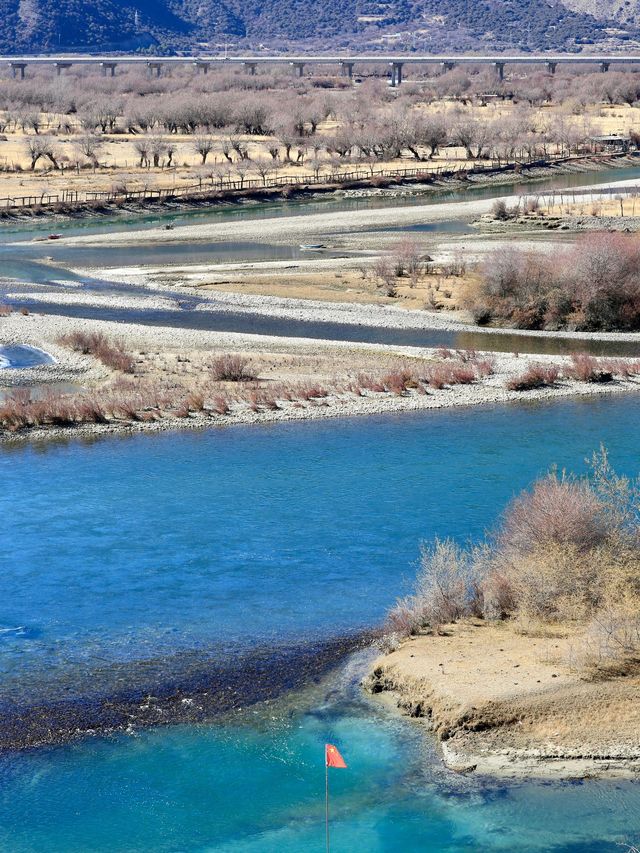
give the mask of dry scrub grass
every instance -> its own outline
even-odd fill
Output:
[[[61,345],[66,346],[76,352],[92,355],[109,368],[126,373],[134,373],[134,362],[130,355],[126,352],[122,343],[109,340],[104,334],[96,332],[92,333],[77,331],[61,337],[58,341]]]
[[[252,412],[267,412],[287,408],[303,408],[341,404],[350,398],[359,397],[426,395],[434,388],[441,389],[474,382],[492,373],[492,362],[471,352],[461,351],[440,362],[395,357],[356,355],[349,358],[350,366],[362,365],[366,370],[345,370],[344,359],[335,355],[298,357],[282,353],[247,356],[240,352],[212,354],[205,352],[176,353],[155,351],[127,352],[123,344],[100,333],[77,331],[64,336],[57,341],[76,352],[93,356],[112,370],[108,378],[93,390],[76,393],[52,392],[41,398],[32,397],[28,389],[19,389],[8,395],[0,405],[0,428],[11,433],[45,427],[72,427],[77,425],[159,421],[173,418],[206,420]]]
[[[444,625],[466,617],[519,620],[528,624],[581,626],[583,639],[574,657],[591,676],[633,673],[640,668],[640,495],[638,483],[614,474],[604,449],[593,457],[590,479],[579,479],[550,474],[510,503],[494,535],[480,546],[464,548],[450,541],[437,541],[431,546],[423,546],[421,564],[414,594],[399,601],[389,614],[389,631],[404,636],[427,629],[438,631]]]

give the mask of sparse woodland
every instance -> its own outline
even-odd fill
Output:
[[[112,78],[102,78],[95,72],[72,69],[54,80],[45,72],[25,81],[0,80],[0,167],[5,173],[2,184],[36,187],[22,172],[36,172],[41,187],[53,188],[62,176],[69,185],[111,188],[127,181],[136,186],[154,185],[173,186],[181,181],[218,183],[231,177],[263,180],[291,169],[317,175],[359,164],[370,167],[386,163],[425,164],[425,172],[443,164],[483,161],[522,162],[595,150],[592,136],[602,131],[640,132],[640,113],[634,106],[640,97],[640,74],[632,71],[547,73],[536,67],[501,83],[489,69],[456,69],[391,91],[386,84],[384,68],[369,68],[359,86],[328,72],[300,80],[283,68],[249,77],[240,71],[196,76],[190,68],[172,69],[162,78],[148,78],[140,70],[124,70]]]

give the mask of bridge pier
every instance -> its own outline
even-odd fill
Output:
[[[603,61],[599,63],[600,70],[603,74],[604,73],[608,72],[610,67],[610,62],[606,61]]]
[[[340,61],[341,76],[347,77],[352,80],[353,74],[354,62],[346,61]]]
[[[391,78],[390,83],[391,87],[397,87],[401,85],[402,81],[403,63],[398,61],[394,61],[389,63],[391,70]]]
[[[116,62],[101,62],[100,64],[102,76],[105,77],[109,76],[111,77],[115,77],[115,75],[117,64]]]
[[[159,78],[161,76],[163,64],[162,62],[154,61],[147,61],[147,66],[148,74],[152,77],[154,75]]]
[[[501,83],[504,79],[504,74],[505,62],[499,61],[493,62],[493,64],[498,76],[498,80],[499,79]]]
[[[554,75],[556,72],[557,66],[557,62],[555,61],[547,61],[546,64],[547,69],[550,75]]]
[[[59,61],[54,63],[54,67],[56,68],[56,74],[59,78],[63,71],[67,70],[72,67],[72,62],[63,61]]]
[[[250,74],[251,76],[255,76],[257,71],[257,63],[255,62],[245,61],[243,64],[246,73]]]
[[[13,78],[16,79],[19,75],[19,79],[24,80],[27,66],[27,62],[10,62],[10,66]]]
[[[192,63],[194,67],[198,73],[208,74],[210,63],[201,60],[197,60]]]
[[[290,66],[294,69],[295,76],[302,78],[304,75],[304,71],[305,63],[301,62],[289,62]]]

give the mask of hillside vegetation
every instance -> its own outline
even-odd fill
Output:
[[[638,42],[637,24],[633,16],[623,14],[610,2],[610,15],[582,0],[567,0],[567,5],[539,0],[483,0],[474,4],[467,0],[400,0],[392,5],[370,0],[263,0],[137,0],[0,0],[0,50],[4,53],[92,49],[167,51],[176,50],[220,49],[216,39],[229,37],[237,47],[285,49],[306,40],[316,49],[344,49],[350,47],[422,51],[519,48],[525,50],[553,49],[575,50],[600,44],[609,48]]]

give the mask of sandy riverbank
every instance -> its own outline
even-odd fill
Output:
[[[310,214],[303,216],[288,216],[229,222],[210,222],[178,226],[168,231],[163,228],[156,228],[64,237],[58,242],[63,246],[114,246],[166,244],[185,242],[252,242],[288,245],[298,242],[320,242],[328,240],[338,241],[337,246],[353,249],[367,248],[370,236],[363,241],[362,234],[375,228],[381,231],[426,223],[458,220],[469,221],[489,211],[497,199],[492,198],[396,207]],[[638,180],[624,180],[582,188],[592,190],[594,198],[603,187],[623,187],[636,185]],[[509,207],[522,201],[522,195],[499,196]],[[537,196],[545,203],[545,195],[531,190]]]
[[[58,363],[26,371],[0,371],[0,387],[43,386],[72,381],[93,395],[120,393],[124,381],[128,392],[161,387],[180,399],[196,392],[205,396],[203,407],[177,415],[174,407],[130,416],[109,417],[104,423],[41,427],[16,432],[2,431],[0,441],[14,441],[26,435],[36,438],[75,434],[88,435],[280,422],[304,419],[385,414],[502,403],[548,401],[569,397],[636,392],[640,389],[640,380],[635,377],[599,384],[563,379],[554,386],[523,392],[509,390],[506,384],[511,377],[522,374],[531,363],[565,364],[563,357],[502,354],[476,354],[478,361],[490,360],[491,372],[469,383],[435,388],[427,384],[392,390],[384,376],[406,369],[419,376],[432,367],[447,361],[436,349],[319,341],[314,339],[273,337],[82,320],[52,315],[13,315],[0,321],[0,343],[28,343],[55,354]],[[81,327],[85,331],[99,331],[122,343],[135,361],[134,375],[118,375],[90,356],[73,353],[58,343],[60,337]],[[254,382],[223,384],[203,391],[202,383],[210,374],[212,357],[224,352],[241,353],[249,359],[257,378]],[[222,411],[209,403],[208,395],[225,394],[229,407]],[[309,393],[309,388],[321,387],[321,394]]]
[[[307,322],[318,322],[382,328],[474,332],[486,336],[487,350],[491,349],[491,337],[501,335],[576,341],[576,349],[590,341],[629,342],[640,342],[640,333],[626,332],[587,332],[530,330],[481,326],[473,324],[468,313],[463,311],[438,311],[425,308],[418,309],[386,304],[369,304],[349,301],[319,300],[229,291],[222,289],[200,289],[198,281],[207,282],[207,272],[187,271],[184,283],[179,274],[170,273],[170,281],[156,279],[148,268],[127,267],[109,270],[109,278],[117,284],[129,284],[148,289],[144,297],[115,295],[96,291],[66,294],[60,299],[58,292],[9,290],[8,297],[13,300],[28,299],[64,304],[83,304],[110,308],[145,307],[152,310],[165,308],[171,310],[176,307],[176,302],[165,292],[184,286],[186,293],[203,298],[194,310],[202,312],[234,312]],[[96,270],[80,269],[78,274],[91,276]]]
[[[414,717],[440,740],[444,764],[455,771],[516,777],[583,778],[594,776],[630,776],[637,778],[640,773],[640,678],[631,677],[589,682],[572,664],[581,639],[576,629],[538,631],[528,635],[509,623],[469,622],[447,627],[442,636],[418,636],[404,641],[397,649],[376,660],[364,687],[395,704],[402,712]]]

